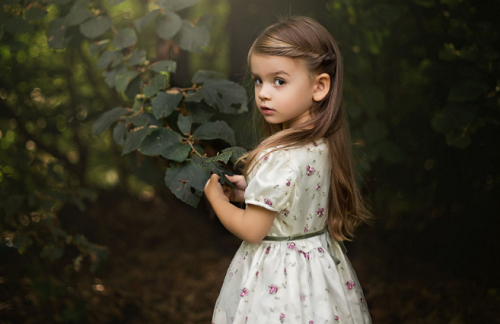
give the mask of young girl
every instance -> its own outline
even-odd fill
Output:
[[[354,229],[369,218],[370,214],[364,206],[355,181],[346,116],[341,104],[343,68],[339,50],[334,40],[325,28],[312,19],[303,17],[292,17],[270,26],[255,40],[248,54],[248,60],[255,86],[256,112],[263,120],[266,138],[247,156],[243,176],[228,177],[238,188],[233,191],[220,185],[218,176],[214,174],[206,184],[205,193],[215,212],[225,227],[243,241],[228,269],[213,315],[213,323],[303,323],[308,324],[371,323],[369,314],[360,285],[347,257],[343,241],[353,236]],[[245,201],[247,209],[241,209],[231,204],[229,201]]]

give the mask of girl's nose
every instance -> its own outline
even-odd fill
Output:
[[[269,100],[271,98],[269,88],[268,86],[264,84],[261,88],[259,92],[258,96],[260,100]]]

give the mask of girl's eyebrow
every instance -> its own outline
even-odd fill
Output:
[[[286,72],[282,70],[278,70],[280,71],[271,72],[267,74],[271,75],[275,75],[284,74],[288,76],[289,76],[291,75]],[[251,72],[252,76],[256,76],[258,77],[259,75],[255,73]]]

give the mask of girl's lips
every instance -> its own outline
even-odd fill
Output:
[[[275,112],[274,110],[266,107],[264,108],[263,106],[261,109],[263,114],[268,115],[274,114]]]

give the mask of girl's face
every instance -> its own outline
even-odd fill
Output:
[[[313,103],[313,96],[316,86],[313,78],[303,64],[298,60],[281,56],[274,56],[255,54],[251,54],[250,61],[252,75],[255,85],[255,98],[257,106],[267,122],[271,124],[283,124],[283,129],[298,125],[306,121],[310,118],[310,109]]]

